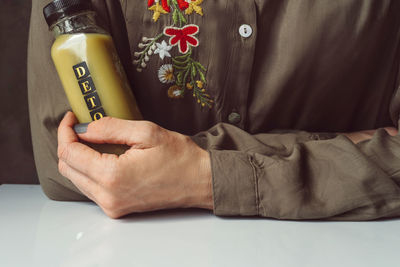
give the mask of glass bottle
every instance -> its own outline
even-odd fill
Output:
[[[51,51],[51,55],[72,110],[81,124],[100,119],[106,115],[123,119],[137,120],[142,118],[114,45],[112,38],[109,33],[97,25],[95,19],[95,14],[90,0],[55,0],[44,7],[43,12],[47,23],[55,38]]]

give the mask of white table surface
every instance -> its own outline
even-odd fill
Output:
[[[48,200],[43,194],[39,186],[19,185],[1,185],[0,190],[0,267],[51,266],[108,266],[182,266],[189,267],[226,266],[230,267],[243,266],[300,267],[304,266],[327,267],[361,266],[365,267],[376,266],[383,267],[400,266],[400,220],[391,220],[375,222],[299,222],[244,218],[218,218],[208,211],[196,210],[165,211],[131,216],[118,220],[108,219],[96,205],[89,203],[57,202]]]

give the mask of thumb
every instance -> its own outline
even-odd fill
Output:
[[[153,147],[160,143],[160,134],[166,130],[149,121],[138,121],[124,120],[111,117],[104,117],[102,119],[89,123],[85,132],[78,133],[78,137],[82,140],[92,143],[105,144],[103,143],[114,144],[123,144],[137,148],[148,148]]]

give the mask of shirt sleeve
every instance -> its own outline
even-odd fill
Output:
[[[355,144],[345,136],[340,134],[312,133],[299,131],[267,133],[252,135],[232,125],[221,123],[207,131],[198,134],[192,137],[195,142],[210,152],[213,180],[214,214],[224,216],[258,216],[282,219],[318,219],[341,220],[368,220],[380,218],[400,216],[400,136],[391,136],[383,129],[378,129],[371,139]]]

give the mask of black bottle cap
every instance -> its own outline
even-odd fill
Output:
[[[54,0],[43,8],[43,13],[46,21],[49,27],[57,21],[65,17],[78,13],[82,11],[93,10],[91,0]]]

